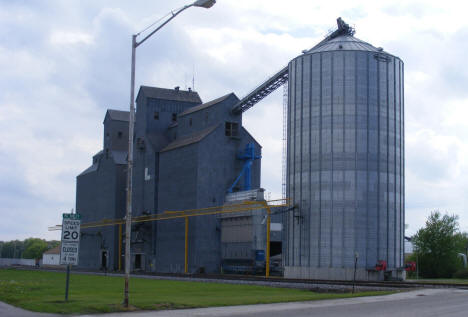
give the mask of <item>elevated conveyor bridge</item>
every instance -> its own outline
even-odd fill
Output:
[[[288,65],[274,75],[268,79],[263,83],[242,99],[232,108],[232,112],[235,114],[243,113],[244,112],[253,106],[271,93],[284,84],[288,81]]]
[[[288,81],[288,66],[286,66],[255,89],[241,100],[232,108],[232,113],[237,114],[242,113],[250,108]],[[332,39],[342,35],[348,35],[353,36],[355,32],[354,28],[351,27],[347,24],[340,18],[338,18],[337,21],[338,28],[327,36],[327,37],[314,47],[318,47]],[[307,53],[306,49],[303,53]]]

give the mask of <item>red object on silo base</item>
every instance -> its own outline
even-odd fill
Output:
[[[387,262],[384,260],[379,260],[376,265],[375,269],[377,270],[375,271],[386,271],[387,267]]]
[[[408,262],[407,262],[405,266],[405,270],[408,271],[412,271],[412,272],[416,271],[416,262],[412,261]]]

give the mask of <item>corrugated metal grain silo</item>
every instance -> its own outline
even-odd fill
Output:
[[[374,270],[378,261],[386,261],[388,274],[398,278],[404,275],[402,270],[404,249],[404,115],[403,60],[354,37],[354,30],[338,18],[338,29],[310,50],[289,62],[288,144],[287,163],[287,195],[298,208],[292,213],[285,216],[284,264],[286,277],[334,279],[353,279],[355,255],[357,257],[356,279],[383,279],[383,273]]]

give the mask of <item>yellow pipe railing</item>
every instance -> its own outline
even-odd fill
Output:
[[[132,217],[132,223],[177,219],[184,218],[185,222],[184,273],[188,273],[188,235],[189,217],[234,213],[240,213],[258,210],[266,209],[267,214],[266,229],[267,233],[266,250],[266,260],[265,277],[269,278],[270,272],[270,238],[271,216],[271,208],[285,207],[289,205],[290,198],[265,201],[247,201],[237,204],[219,206],[196,209],[192,209],[177,211],[164,211],[163,213],[136,217]],[[121,271],[122,243],[122,225],[125,224],[125,219],[104,219],[100,221],[81,224],[82,229],[116,225],[119,225],[119,252],[118,267]],[[61,230],[61,225],[49,227],[49,231],[57,230]]]

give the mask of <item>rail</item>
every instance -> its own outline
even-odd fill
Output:
[[[237,204],[226,205],[195,209],[191,209],[176,211],[165,211],[161,213],[142,216],[132,217],[132,224],[136,223],[176,219],[184,219],[185,223],[184,272],[188,274],[188,239],[189,217],[246,212],[257,210],[266,210],[267,216],[266,228],[267,230],[265,276],[269,278],[270,250],[270,237],[271,209],[276,208],[289,206],[290,202],[289,198],[281,198],[283,199],[255,201],[247,201]],[[92,228],[119,225],[119,254],[122,254],[122,227],[126,222],[126,218],[122,219],[103,219],[99,221],[85,223],[81,225],[81,229],[85,229]],[[49,231],[61,230],[61,225],[57,225],[49,227]],[[121,271],[121,257],[119,257],[118,267]]]

